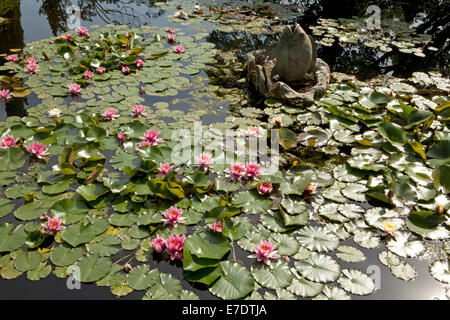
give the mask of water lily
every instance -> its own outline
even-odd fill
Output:
[[[46,158],[45,157],[50,154],[47,151],[47,146],[39,142],[32,142],[31,144],[25,147],[28,152],[33,155],[40,159]]]
[[[174,50],[175,53],[180,54],[184,52],[184,47],[180,45],[176,46],[175,46],[173,50]]]
[[[160,253],[164,250],[166,245],[165,242],[164,238],[160,236],[158,236],[151,241],[151,245],[154,251]]]
[[[133,108],[132,112],[132,116],[135,117],[141,117],[146,116],[146,108],[142,105],[137,105]]]
[[[144,61],[139,59],[139,60],[136,61],[136,64],[137,68],[142,68],[144,65]]]
[[[235,163],[231,165],[229,169],[224,170],[224,172],[228,174],[231,180],[233,180],[237,181],[243,178],[245,174],[245,167],[242,165],[238,163]]]
[[[129,74],[130,72],[130,68],[127,66],[122,66],[121,69],[122,73],[125,75]]]
[[[119,118],[120,116],[117,111],[116,109],[112,108],[107,108],[102,116],[108,120],[113,120]]]
[[[167,35],[168,42],[171,43],[175,42],[176,35],[173,33],[171,33]]]
[[[8,55],[7,57],[7,61],[9,62],[13,62],[15,63],[19,61],[19,59],[17,55],[13,54],[14,55]]]
[[[70,84],[69,83],[68,87],[70,91],[73,95],[78,95],[80,92],[81,88],[78,84],[74,83]]]
[[[183,211],[183,210],[172,206],[164,212],[163,216],[165,217],[164,222],[164,226],[167,225],[177,226],[180,223],[184,223],[186,218],[182,217]]]
[[[37,60],[35,58],[31,57],[30,57],[25,60],[26,64],[37,64]]]
[[[59,39],[64,39],[68,41],[71,39],[71,35],[69,34],[64,34],[66,35],[61,35],[56,38]]]
[[[17,146],[18,138],[17,140],[11,135],[7,136],[6,136],[0,139],[0,148],[12,147],[16,147]]]
[[[208,224],[207,226],[209,230],[220,233],[223,231],[223,223],[219,221],[215,221],[214,224]]]
[[[94,75],[94,73],[90,71],[85,71],[84,74],[84,78],[87,79],[92,79]]]
[[[118,132],[117,136],[120,142],[122,142],[126,141],[126,140],[125,136],[123,132]]]
[[[58,107],[54,107],[54,108],[49,109],[48,113],[49,117],[55,118],[59,118],[61,115],[61,111]]]
[[[446,195],[442,194],[435,198],[435,212],[439,214],[443,214],[446,206],[449,202]]]
[[[175,30],[172,28],[168,28],[167,31],[171,33],[175,33]]]
[[[263,195],[267,195],[269,194],[273,191],[273,187],[272,183],[268,182],[264,182],[259,185],[258,190],[259,194]]]
[[[158,171],[158,172],[164,176],[170,172],[173,168],[173,166],[172,166],[168,163],[161,163],[159,168]]]
[[[271,259],[275,259],[280,257],[275,249],[275,247],[270,241],[266,241],[260,240],[259,244],[255,245],[254,244],[254,248],[255,254],[247,256],[249,257],[247,258],[256,258],[257,260],[258,261],[262,261],[268,265],[270,265],[271,261]]]
[[[45,232],[53,235],[54,234],[58,231],[61,231],[65,229],[65,228],[62,224],[62,220],[59,219],[55,217],[53,217],[47,220],[47,224],[45,226]]]
[[[98,67],[96,71],[97,71],[97,73],[101,75],[102,74],[107,70],[103,67]]]
[[[246,163],[245,172],[246,176],[250,178],[257,179],[261,173],[260,172],[260,165],[256,163],[248,163],[247,165]]]
[[[282,127],[283,123],[283,119],[282,116],[276,116],[272,118],[271,124],[276,127]]]
[[[28,65],[27,63],[24,70],[28,73],[31,74],[35,74],[38,70],[39,72],[39,66],[37,64],[29,63]]]
[[[12,97],[12,95],[10,91],[11,90],[6,89],[4,90],[0,90],[0,95],[1,101],[5,103],[9,101]]]
[[[250,126],[247,130],[247,132],[246,132],[248,136],[257,137],[259,133],[259,130],[257,126]]]
[[[176,13],[175,11],[174,17],[177,18],[178,18],[186,20],[187,18],[187,13],[182,11],[177,11]]]
[[[399,229],[399,225],[393,220],[389,219],[384,219],[386,220],[383,220],[382,228],[384,236],[385,235],[391,235],[396,231]]]
[[[186,239],[186,235],[170,235],[166,241],[165,243],[166,245],[166,251],[169,255],[171,260],[175,260],[176,259],[180,261],[184,260],[183,259],[183,246]]]
[[[151,146],[160,143],[164,142],[164,140],[159,138],[160,134],[160,132],[155,130],[146,130],[146,132],[143,137],[139,138],[144,141],[142,142],[146,142],[149,144],[145,144]]]
[[[76,31],[78,35],[78,36],[83,37],[89,37],[89,33],[87,28],[81,26],[77,28]]]
[[[197,165],[202,169],[209,168],[212,162],[212,155],[208,153],[201,153],[199,157],[195,158],[198,163]]]
[[[312,182],[310,183],[309,183],[307,187],[304,190],[304,194],[305,196],[309,196],[315,193],[316,191],[316,187],[314,183]]]

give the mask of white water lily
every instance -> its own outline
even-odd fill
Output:
[[[388,234],[390,235],[394,234],[397,230],[399,230],[401,226],[394,220],[392,219],[384,219],[382,223],[382,229],[384,234]]]
[[[62,114],[60,109],[56,107],[52,108],[48,111],[48,113],[49,117],[56,118],[60,117],[61,115]]]
[[[435,198],[435,209],[436,213],[440,214],[444,213],[445,207],[448,205],[449,201],[447,198],[447,196],[443,194],[442,194]]]

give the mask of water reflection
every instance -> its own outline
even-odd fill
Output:
[[[8,20],[0,24],[0,53],[9,53],[10,49],[17,48],[22,48],[24,45],[24,33],[21,25],[21,21],[20,0],[0,0],[0,17],[7,19]]]
[[[92,22],[94,18],[99,19],[106,24],[127,24],[134,27],[138,27],[147,24],[148,19],[156,18],[162,15],[164,11],[160,9],[151,10],[154,6],[155,0],[88,0],[75,2],[68,0],[43,0],[38,14],[46,16],[54,36],[62,33],[68,31],[67,24],[68,15],[67,10],[71,5],[78,5],[80,9],[80,13],[82,21],[88,21]]]

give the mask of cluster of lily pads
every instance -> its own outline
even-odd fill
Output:
[[[395,48],[404,53],[413,54],[420,57],[425,57],[426,53],[424,48],[431,51],[437,51],[438,49],[430,45],[431,36],[426,34],[417,34],[407,23],[397,20],[381,19],[379,28],[375,28],[371,29],[364,20],[360,18],[348,19],[328,19],[320,18],[317,26],[310,27],[314,36],[320,37],[317,43],[326,46],[332,46],[337,38],[340,45],[344,46],[350,44],[362,44],[371,48],[376,48],[383,52],[390,52]]]
[[[242,89],[212,90],[208,94],[219,102],[223,96],[235,94],[236,106],[223,121],[199,128],[205,133],[196,141],[192,124],[204,114],[170,110],[167,95],[177,101],[180,91],[192,91],[206,84],[200,79],[194,86],[190,83],[207,64],[213,62],[216,50],[202,40],[207,34],[184,35],[176,29],[149,27],[131,29],[124,26],[89,28],[89,38],[73,31],[68,38],[47,39],[27,45],[16,61],[10,61],[0,68],[23,82],[42,102],[30,108],[25,118],[11,117],[0,124],[0,277],[12,280],[25,273],[29,280],[40,280],[52,273],[61,278],[72,276],[79,281],[109,287],[113,295],[124,296],[133,291],[142,291],[144,299],[194,299],[199,297],[189,289],[202,288],[222,299],[295,299],[302,296],[320,299],[348,299],[353,295],[367,295],[375,292],[375,283],[356,264],[367,259],[362,249],[385,248],[378,257],[401,280],[412,280],[418,274],[406,258],[429,256],[431,276],[445,284],[450,284],[449,268],[450,240],[448,195],[450,188],[449,81],[436,73],[416,73],[409,79],[391,79],[386,83],[365,83],[347,75],[335,73],[327,94],[308,108],[296,108],[268,98],[262,108],[254,107]],[[270,159],[279,163],[279,171],[270,171],[267,159],[248,159],[241,150],[253,150],[255,139],[267,142]],[[163,260],[182,270],[182,278],[159,271],[157,262]],[[236,132],[233,140],[239,147],[231,150],[223,139],[226,129]],[[119,64],[134,64],[140,58],[143,66],[124,73]],[[34,58],[40,68],[31,73],[23,69]],[[75,83],[81,86],[78,94],[74,96],[68,86]],[[177,121],[167,124],[162,118],[170,115]],[[95,73],[91,79],[85,79],[85,70]],[[183,45],[184,52],[177,53],[173,46]],[[106,70],[101,75],[95,70],[103,64]],[[111,65],[104,61],[109,54],[113,55]],[[353,268],[342,268],[342,263],[355,264]],[[278,138],[280,150],[270,143]],[[101,49],[110,39],[112,48]],[[175,3],[161,4],[177,10]],[[180,145],[190,156],[180,155]],[[340,243],[351,238],[355,245]],[[175,43],[166,37],[176,33]],[[170,18],[185,24],[186,19]],[[144,106],[150,97],[153,106]],[[232,55],[222,55],[222,59],[232,59]],[[92,49],[99,46],[100,56]]]

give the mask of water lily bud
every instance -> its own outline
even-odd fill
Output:
[[[133,267],[129,264],[127,263],[123,265],[123,268],[124,272],[128,273],[133,270]]]
[[[307,196],[314,194],[316,190],[316,188],[313,182],[312,182],[305,188],[304,193],[304,195]]]

